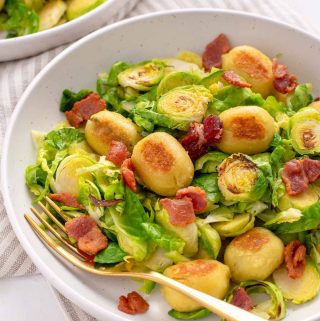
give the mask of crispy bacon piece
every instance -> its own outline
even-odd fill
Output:
[[[76,240],[78,244],[79,249],[91,255],[95,255],[97,253],[101,250],[107,247],[108,244],[106,236],[104,235],[98,227],[96,221],[88,215],[82,215],[65,223],[65,227],[68,235]]]
[[[284,250],[284,258],[285,264],[288,274],[289,278],[295,279],[299,278],[302,276],[305,269],[306,263],[306,247],[298,240],[294,240],[287,245]]]
[[[69,123],[76,128],[83,126],[90,117],[94,114],[105,109],[106,107],[106,102],[102,99],[100,97],[97,93],[91,93],[85,98],[75,103],[70,111],[65,112],[66,117]]]
[[[293,159],[286,163],[284,167],[283,171],[281,175],[283,181],[285,185],[287,194],[292,195],[297,195],[303,193],[308,187],[308,179],[304,171],[304,169],[300,161]]]
[[[182,138],[181,143],[182,145],[189,154],[190,158],[194,160],[207,153],[210,146],[218,143],[222,137],[223,127],[222,123],[218,116],[214,115],[209,115],[204,121],[204,123],[202,124],[195,122],[192,123],[186,135]]]
[[[204,136],[204,133],[203,124],[197,123],[198,122],[193,122],[190,126],[190,127],[186,135],[182,138],[181,143],[184,148],[188,153],[191,159],[194,160],[200,157],[208,152],[208,147],[206,144],[206,140]]]
[[[309,183],[313,183],[314,182],[318,179],[320,178],[320,161],[318,160],[314,160],[307,158],[304,159],[300,161],[302,163],[303,169],[308,179]]]
[[[89,198],[92,203],[96,206],[108,207],[113,206],[123,201],[124,200],[100,200],[96,199],[93,195],[89,195]]]
[[[131,157],[131,153],[128,150],[126,145],[122,142],[114,140],[113,139],[110,145],[108,153],[105,158],[113,163],[118,166],[121,166],[122,164],[126,159]]]
[[[161,206],[166,209],[169,215],[169,220],[171,224],[178,226],[185,226],[194,222],[196,218],[195,215],[193,206],[192,202],[190,198],[176,199],[172,199],[164,198],[166,199],[161,199],[160,202]]]
[[[230,51],[231,47],[228,39],[224,34],[220,34],[220,35],[207,45],[204,52],[202,56],[202,60],[203,66],[206,71],[210,71],[212,67],[221,67],[222,63],[222,58],[221,60],[222,55]]]
[[[82,209],[84,209],[84,206],[78,202],[76,196],[68,193],[53,193],[55,194],[50,194],[49,197],[51,200],[59,202],[66,206]]]
[[[251,311],[253,309],[254,305],[253,301],[247,293],[245,289],[241,287],[237,289],[236,289],[234,293],[233,300],[232,298],[231,304],[232,304],[238,307],[247,311]]]
[[[135,178],[134,173],[134,167],[131,161],[131,158],[128,158],[122,163],[121,168],[121,174],[124,181],[127,186],[134,192],[138,191],[137,190],[137,187]]]
[[[134,291],[125,296],[120,296],[119,300],[118,309],[123,312],[129,314],[133,315],[136,314],[144,313],[148,310],[149,306],[149,305],[144,299],[141,295]]]
[[[200,211],[204,210],[207,206],[207,195],[200,187],[190,186],[189,187],[178,190],[176,194],[176,198],[178,199],[182,199],[186,198],[191,199],[193,205],[193,209],[196,211]]]
[[[241,78],[238,74],[233,71],[229,70],[231,71],[225,71],[222,76],[228,83],[234,86],[240,87],[243,88],[250,88],[253,86],[249,83],[248,83],[241,79]]]
[[[273,83],[274,88],[279,92],[283,94],[289,93],[293,91],[297,87],[298,83],[295,75],[291,74],[289,74],[287,66],[278,63],[278,60],[274,57],[272,66],[274,78]]]

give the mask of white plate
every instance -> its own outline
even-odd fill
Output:
[[[126,16],[138,1],[139,0],[109,0],[88,13],[76,19],[56,27],[47,30],[17,38],[5,39],[0,39],[0,62],[18,59],[28,57],[61,45],[70,42],[74,41],[91,32],[107,24],[114,22],[116,16],[116,20],[119,20]]]
[[[30,129],[48,131],[65,116],[57,110],[62,90],[66,88],[77,90],[88,87],[94,88],[98,72],[106,70],[117,60],[136,62],[159,56],[174,56],[181,50],[189,50],[201,53],[206,44],[221,32],[227,34],[233,45],[248,44],[255,46],[263,51],[271,57],[281,53],[281,60],[287,64],[292,72],[298,75],[300,81],[311,81],[316,87],[320,82],[320,41],[314,37],[284,24],[252,15],[221,10],[193,9],[178,12],[158,13],[123,21],[100,30],[79,41],[66,50],[45,67],[27,89],[16,108],[8,128],[4,144],[2,167],[2,189],[8,214],[15,231],[25,249],[40,270],[56,288],[82,308],[102,320],[117,321],[121,320],[158,321],[171,320],[167,315],[168,307],[157,290],[148,299],[151,308],[147,314],[135,316],[126,315],[117,310],[118,296],[138,288],[138,284],[128,279],[115,279],[92,276],[71,266],[64,261],[57,258],[48,251],[31,230],[23,218],[23,213],[28,212],[31,204],[31,198],[24,184],[24,168],[35,161],[35,150],[31,141]],[[287,321],[320,320],[319,298],[296,308],[289,307]]]

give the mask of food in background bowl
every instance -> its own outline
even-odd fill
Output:
[[[301,303],[312,299],[319,292],[320,280],[316,267],[318,256],[319,195],[320,162],[317,158],[318,119],[310,84],[300,84],[285,66],[267,57],[256,48],[239,46],[232,49],[225,35],[220,35],[207,46],[202,57],[192,52],[184,52],[176,58],[157,58],[133,64],[120,61],[113,64],[110,70],[99,75],[96,91],[83,89],[76,93],[69,90],[63,92],[60,107],[68,119],[47,134],[33,132],[38,148],[37,162],[26,169],[26,183],[40,201],[47,195],[59,203],[69,216],[68,229],[77,230],[77,224],[92,224],[92,218],[101,229],[98,236],[103,242],[92,241],[89,254],[94,256],[94,262],[100,265],[120,264],[130,268],[143,266],[157,271],[210,294],[227,300],[233,304],[264,317],[279,320],[286,315],[285,298],[295,303]],[[208,311],[173,291],[163,288],[164,297],[173,308],[168,314],[178,319],[192,319],[207,315]],[[263,77],[261,86],[255,86],[260,80],[248,73],[248,60],[252,71],[271,67],[271,87],[266,92]],[[269,295],[270,301],[256,304],[250,296],[256,292],[263,292]],[[317,195],[311,203],[306,193],[311,185]],[[230,278],[238,284],[227,291]],[[154,286],[147,281],[144,290],[150,292]],[[315,113],[312,119],[297,116]],[[85,252],[89,243],[82,248],[78,239],[78,246]],[[274,282],[265,281],[273,274]],[[72,188],[72,192],[65,190],[63,186]],[[238,50],[243,54],[231,55]],[[76,234],[69,234],[74,240]]]
[[[60,0],[0,0],[0,31],[7,31],[7,38],[22,36],[49,29],[77,18],[95,8],[106,1],[104,0],[90,0],[86,1],[82,0],[67,0],[69,1]]]

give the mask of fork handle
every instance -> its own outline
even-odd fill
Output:
[[[167,286],[180,292],[191,298],[217,315],[230,321],[264,321],[266,320],[231,304],[221,300],[202,292],[192,288],[172,279],[165,276],[157,272],[152,271],[148,273],[154,281],[163,285]]]

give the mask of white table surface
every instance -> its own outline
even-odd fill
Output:
[[[13,278],[11,279],[4,279],[0,280],[0,320],[7,321],[70,321],[64,313],[50,287],[43,277],[39,275],[34,276]],[[320,31],[320,21],[319,17],[320,7],[320,0],[291,0],[293,8],[312,23],[314,26],[318,26]]]

